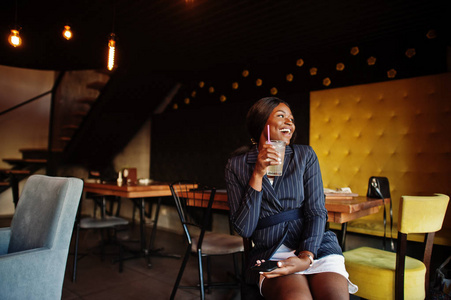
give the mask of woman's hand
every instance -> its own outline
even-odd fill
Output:
[[[259,148],[259,152],[252,176],[249,182],[250,186],[257,191],[261,191],[262,187],[262,180],[264,176],[267,172],[267,167],[271,165],[276,165],[281,163],[281,158],[279,153],[275,149],[273,145],[269,144],[264,144]]]
[[[306,257],[300,257],[294,256],[292,257],[287,258],[289,259],[279,261],[278,264],[278,268],[272,271],[268,272],[261,272],[259,273],[267,278],[273,278],[287,275],[306,270],[310,267],[310,260]]]
[[[254,174],[263,177],[267,172],[267,167],[271,165],[276,165],[281,163],[281,158],[279,152],[275,150],[274,146],[270,144],[263,144],[259,150],[259,152],[256,164],[254,170]]]

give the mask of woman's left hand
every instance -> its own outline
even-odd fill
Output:
[[[287,275],[302,271],[308,269],[310,265],[309,261],[293,256],[294,257],[289,257],[288,259],[282,260],[278,262],[278,268],[274,269],[273,271],[267,272],[262,272],[259,274],[261,274],[267,278],[273,278]]]

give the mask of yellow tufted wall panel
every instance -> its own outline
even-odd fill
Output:
[[[400,195],[429,195],[433,193],[440,193],[451,195],[451,72],[443,74],[392,81],[312,92],[310,96],[311,108],[310,144],[318,155],[325,188],[349,187],[359,195],[366,195],[369,176],[384,176],[389,179],[395,222],[396,224]],[[352,231],[382,235],[382,211],[378,214],[350,222],[348,229]],[[436,238],[437,243],[451,245],[451,209],[448,210],[443,229]]]

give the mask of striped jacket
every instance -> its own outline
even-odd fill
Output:
[[[249,256],[249,262],[252,266],[257,259],[269,259],[283,242],[287,247],[300,251],[305,250],[311,251],[317,259],[332,254],[342,254],[336,235],[330,231],[325,231],[327,215],[322,179],[317,157],[311,146],[299,145],[291,145],[286,147],[282,176],[275,176],[273,186],[265,175],[263,179],[262,191],[258,192],[248,185],[258,156],[257,146],[244,154],[230,158],[226,167],[225,174],[230,210],[230,219],[235,229],[241,236],[251,238],[255,246]],[[302,218],[295,220],[283,222],[263,229],[256,229],[259,220],[286,210],[296,209],[300,207]],[[246,269],[246,281],[250,283],[258,281],[258,273]]]

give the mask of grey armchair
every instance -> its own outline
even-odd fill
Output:
[[[50,177],[42,175],[32,175],[28,179],[24,187],[16,210],[9,228],[0,228],[0,299],[61,299],[67,257],[76,215],[83,187],[83,180],[76,178]]]

